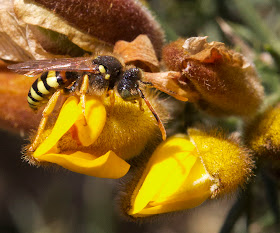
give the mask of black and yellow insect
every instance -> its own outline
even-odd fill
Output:
[[[39,78],[35,81],[30,89],[27,97],[29,105],[32,109],[36,110],[44,103],[58,90],[63,90],[63,93],[68,93],[79,90],[81,86],[81,83],[85,75],[88,75],[89,81],[89,86],[87,92],[91,92],[92,94],[99,95],[103,94],[105,90],[113,89],[112,88],[117,80],[118,73],[122,71],[122,65],[117,59],[111,56],[100,56],[95,59],[82,58],[64,59],[45,60],[39,61],[31,61],[15,65],[9,66],[9,68],[19,73],[22,73],[28,76],[33,76],[39,73],[43,72]],[[92,93],[92,89],[94,89],[94,93]]]
[[[134,101],[143,99],[155,117],[161,130],[164,141],[166,137],[165,129],[157,114],[149,102],[145,97],[140,88],[140,83],[145,84],[142,80],[142,71],[138,68],[132,68],[126,69],[118,59],[113,56],[99,56],[94,59],[90,58],[69,58],[46,60],[30,61],[9,66],[8,68],[18,73],[30,76],[34,76],[42,73],[40,77],[36,79],[30,89],[27,97],[29,105],[32,109],[36,110],[44,103],[48,102],[43,112],[43,116],[35,139],[30,149],[31,151],[36,148],[40,134],[43,132],[49,115],[53,110],[60,94],[69,94],[74,92],[80,96],[80,100],[82,104],[83,112],[85,115],[85,95],[94,95],[101,96],[108,93],[112,95],[112,92],[117,92],[124,101]]]
[[[49,96],[51,95],[58,89],[64,88],[68,86],[76,79],[77,79],[77,74],[73,72],[72,72],[47,71],[49,72],[44,72],[32,85],[28,93],[28,97],[27,98],[29,105],[32,109],[37,110],[40,106],[41,104],[45,103]]]

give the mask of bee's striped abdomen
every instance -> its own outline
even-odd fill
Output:
[[[32,85],[29,91],[27,99],[30,107],[33,109],[37,110],[40,106],[42,104],[48,101],[49,97],[57,90],[65,87],[71,84],[78,77],[77,73],[73,72],[66,72],[50,71],[42,74]]]

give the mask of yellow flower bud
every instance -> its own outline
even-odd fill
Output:
[[[248,124],[245,130],[245,142],[249,148],[250,148],[260,157],[268,157],[279,160],[280,156],[280,103],[274,107],[270,107],[264,112],[258,116],[253,121]]]
[[[123,210],[128,215],[134,218],[140,218],[170,212],[193,208],[201,204],[209,198],[213,198],[222,194],[232,192],[240,185],[244,184],[247,178],[251,175],[253,163],[246,150],[240,147],[233,141],[225,138],[213,132],[209,134],[199,130],[189,129],[189,136],[183,135],[176,135],[161,144],[155,151],[146,165],[140,179],[134,178],[130,183],[126,184],[126,195],[120,198]]]

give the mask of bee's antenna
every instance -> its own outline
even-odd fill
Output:
[[[162,138],[165,142],[166,138],[166,131],[164,126],[158,115],[155,110],[150,103],[145,97],[142,91],[138,88],[138,93],[139,91],[140,96],[145,102],[148,107],[154,116],[157,122],[162,135]]]

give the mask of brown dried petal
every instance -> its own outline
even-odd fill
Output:
[[[171,45],[165,51],[164,59],[168,59],[168,54],[178,52],[179,56],[170,63],[177,65],[175,70],[181,70],[183,74],[179,81],[188,85],[190,82],[201,97],[196,103],[201,109],[215,115],[228,115],[251,116],[255,114],[262,102],[264,93],[256,72],[254,66],[247,61],[242,55],[227,48],[223,43],[217,42],[206,43],[206,37],[197,37],[186,40],[180,51],[177,46]],[[168,64],[171,62],[166,62]]]
[[[7,60],[16,62],[20,62],[32,59],[45,59],[59,57],[63,57],[55,54],[64,54],[62,55],[68,54],[74,56],[82,56],[85,52],[80,48],[69,41],[66,36],[53,32],[49,30],[45,30],[40,27],[26,24],[16,17],[11,1],[5,0],[3,5],[1,5],[0,14],[0,58]]]
[[[29,51],[29,46],[25,36],[25,31],[23,25],[19,25],[17,20],[13,13],[12,6],[7,4],[1,7],[0,12],[0,58],[7,60],[18,61],[22,61],[32,59],[32,55]]]
[[[149,82],[153,84],[154,87],[174,97],[179,100],[183,101],[187,101],[189,100],[193,102],[194,101],[199,97],[198,93],[193,91],[188,87],[182,88],[182,87],[178,81],[181,76],[181,72],[168,71],[170,72],[166,72],[154,73],[144,72],[143,79],[143,81]]]
[[[184,53],[188,56],[186,56],[185,60],[191,60],[189,59],[197,60],[204,63],[214,63],[218,61],[228,62],[230,64],[238,66],[242,66],[244,63],[248,63],[241,54],[238,53],[228,49],[225,45],[224,43],[214,41],[210,43],[207,42],[207,37],[193,37],[188,39],[187,39],[182,47],[184,48]]]
[[[114,53],[121,55],[123,59],[125,64],[130,65],[128,64],[132,64],[147,71],[149,71],[154,72],[159,71],[159,62],[157,58],[154,50],[150,40],[149,39],[146,35],[139,35],[136,39],[131,42],[127,42],[122,40],[117,42],[116,43],[114,47]]]

